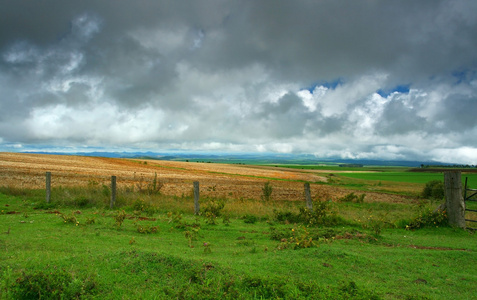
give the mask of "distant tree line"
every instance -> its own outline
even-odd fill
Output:
[[[451,168],[460,169],[473,168],[477,168],[477,166],[475,165],[467,165],[469,164],[463,165],[456,164],[452,165],[429,165],[421,164],[421,168]]]

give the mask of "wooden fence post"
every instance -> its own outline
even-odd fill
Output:
[[[51,195],[51,172],[46,172],[46,203],[50,203]]]
[[[444,173],[445,195],[447,212],[449,225],[461,228],[466,228],[465,219],[465,205],[464,200],[462,194],[461,171],[446,171]]]
[[[306,207],[310,210],[312,210],[313,209],[312,198],[311,199],[310,185],[309,183],[305,183],[304,186],[305,193]]]
[[[116,176],[111,176],[111,196],[110,205],[110,209],[113,209],[114,205],[116,201]]]
[[[199,189],[199,183],[200,182],[197,181],[193,182],[194,190],[194,214],[197,215],[198,215],[200,211],[199,200],[200,196]]]

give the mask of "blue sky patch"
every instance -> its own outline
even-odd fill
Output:
[[[314,83],[310,86],[308,87],[306,87],[302,90],[307,90],[311,93],[313,93],[314,89],[317,87],[318,87],[322,86],[327,88],[333,90],[339,85],[340,85],[344,84],[344,80],[341,78],[339,78],[332,81],[318,81]]]
[[[399,85],[391,89],[380,89],[376,91],[381,97],[385,98],[389,96],[391,94],[395,92],[407,94],[405,93],[409,93],[410,89],[410,84],[406,84],[408,85]]]
[[[455,79],[455,83],[453,84],[457,85],[463,83],[467,83],[471,81],[476,78],[476,72],[468,69],[463,70],[457,71],[456,71],[452,73],[453,78]]]

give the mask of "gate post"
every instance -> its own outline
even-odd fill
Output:
[[[447,212],[449,225],[461,228],[466,228],[465,217],[465,205],[464,200],[462,194],[461,171],[446,171],[444,173],[445,195]]]

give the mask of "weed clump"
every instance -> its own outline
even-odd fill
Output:
[[[345,220],[338,216],[337,216],[336,212],[331,209],[331,202],[325,201],[315,201],[313,204],[313,209],[309,209],[304,207],[300,207],[298,213],[294,213],[289,211],[280,211],[274,210],[274,218],[277,222],[286,223],[301,223],[310,226],[334,226],[340,224],[346,223]]]
[[[222,210],[224,209],[225,205],[225,200],[221,199],[209,199],[206,203],[204,208],[203,209],[203,215],[204,215],[206,219],[206,223],[210,225],[217,225],[217,223],[216,219],[222,215]]]
[[[281,250],[290,248],[295,250],[305,248],[309,248],[317,245],[310,233],[306,226],[300,226],[291,229],[291,236],[287,238],[282,238],[280,241],[282,242],[277,246],[277,250]]]
[[[193,246],[193,242],[195,239],[196,241],[199,234],[200,228],[201,227],[190,227],[188,231],[187,229],[184,233],[185,238],[188,240],[189,246],[191,249]]]
[[[78,222],[76,217],[74,213],[70,214],[72,215],[60,214],[60,217],[63,219],[64,223],[79,224],[79,222]]]
[[[432,227],[447,226],[448,222],[446,210],[439,210],[433,211],[429,208],[420,211],[417,217],[415,217],[407,226],[406,224],[406,229],[410,230],[415,229],[419,229],[425,227]]]
[[[272,198],[273,187],[272,186],[270,183],[271,182],[265,182],[263,187],[262,189],[262,193],[261,198],[262,200],[267,202],[271,200]]]
[[[139,214],[143,212],[147,214],[146,215],[150,216],[154,215],[157,211],[157,210],[154,206],[149,203],[146,203],[144,200],[140,199],[136,199],[131,206],[132,209]]]
[[[126,214],[124,210],[120,210],[122,211],[118,211],[116,215],[114,216],[115,222],[115,226],[119,229],[126,218],[127,215]]]
[[[360,203],[364,203],[364,199],[366,195],[367,194],[362,194],[359,196],[355,194],[353,193],[355,192],[352,192],[348,194],[340,198],[339,197],[339,202],[349,202]]]
[[[146,225],[137,224],[136,227],[138,233],[146,234],[150,234],[155,233],[159,230],[159,227],[158,226],[154,226]]]
[[[163,188],[164,184],[163,182],[158,180],[157,177],[157,173],[155,173],[154,178],[153,180],[145,183],[143,178],[140,179],[139,183],[136,184],[136,188],[139,193],[147,195],[160,195],[161,193],[161,189]]]

